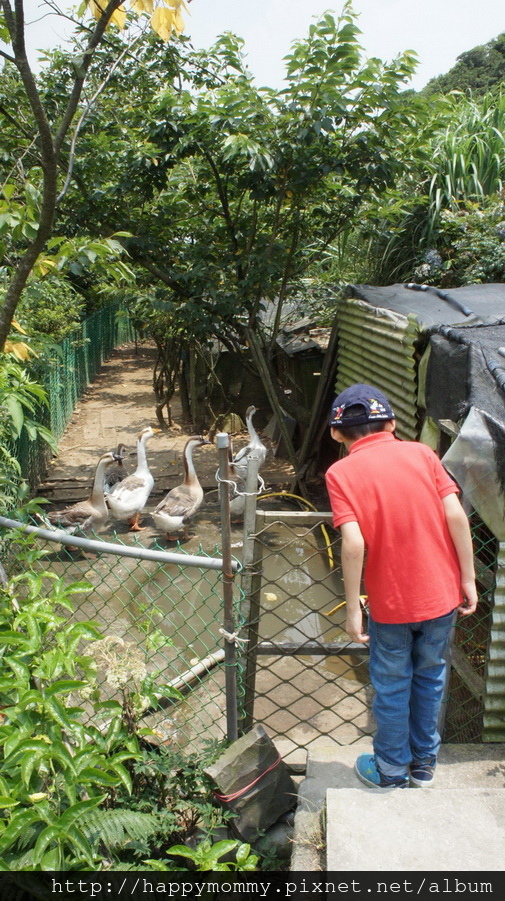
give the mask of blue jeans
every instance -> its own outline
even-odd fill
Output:
[[[369,617],[370,653],[370,677],[375,693],[372,708],[377,726],[373,744],[378,765],[385,775],[405,775],[412,761],[425,762],[437,756],[441,741],[438,729],[439,715],[446,682],[447,658],[456,612],[454,611],[441,617],[416,623],[398,624],[376,623]]]

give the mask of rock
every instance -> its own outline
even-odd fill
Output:
[[[252,842],[296,806],[296,787],[274,744],[262,727],[257,725],[248,733],[242,736],[225,751],[218,761],[204,770],[216,784],[215,795],[223,806],[237,815],[229,822],[234,833],[244,841]]]

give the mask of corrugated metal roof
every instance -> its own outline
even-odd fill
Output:
[[[484,702],[484,719],[483,740],[489,742],[505,742],[505,543],[500,543],[497,561],[496,586],[494,594],[494,609],[493,607]]]

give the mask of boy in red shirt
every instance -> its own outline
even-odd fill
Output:
[[[441,739],[437,727],[446,679],[446,659],[456,613],[467,616],[475,611],[477,603],[472,542],[468,520],[457,496],[458,488],[431,449],[420,443],[395,440],[395,417],[386,395],[371,386],[358,383],[343,391],[333,403],[330,424],[332,439],[345,445],[349,454],[328,468],[326,480],[335,526],[342,530],[342,567],[347,610],[346,631],[354,642],[370,642],[370,676],[375,692],[373,707],[377,728],[374,738],[374,755],[360,754],[354,767],[358,778],[368,786],[384,790],[411,785],[424,788],[432,783]],[[364,632],[360,599],[362,571],[369,605],[369,635]]]

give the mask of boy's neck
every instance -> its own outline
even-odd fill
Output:
[[[369,437],[373,435],[382,435],[386,433],[393,433],[396,427],[395,420],[389,420],[385,422],[383,430],[379,432],[372,432],[367,435],[360,436],[352,439],[347,437],[336,428],[332,428],[332,438],[339,443],[343,443],[349,453],[350,448],[359,441],[366,437]]]

